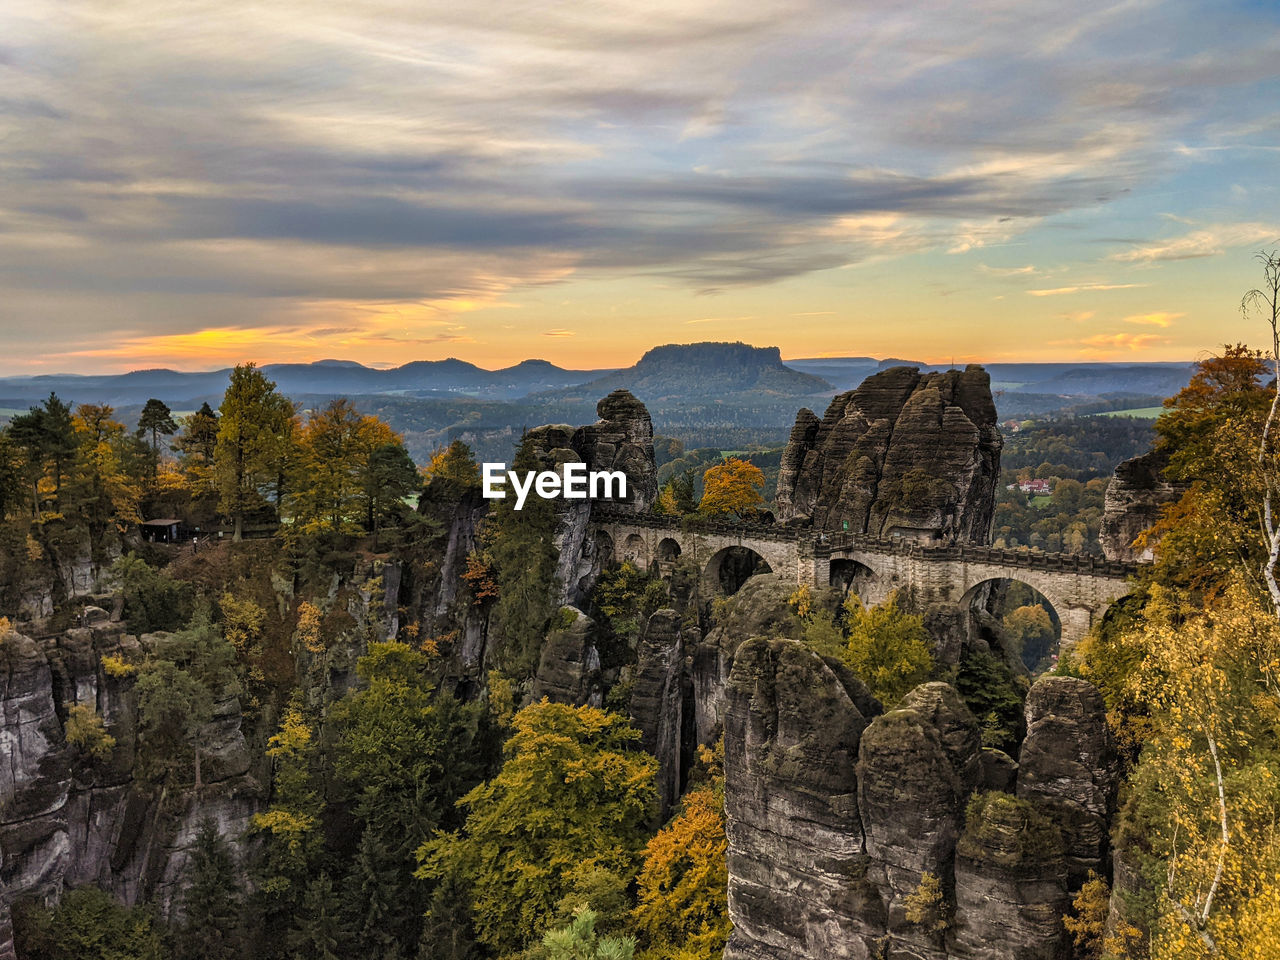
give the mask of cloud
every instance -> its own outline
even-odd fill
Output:
[[[1144,314],[1133,315],[1123,318],[1122,322],[1139,325],[1154,326],[1164,328],[1171,326],[1174,320],[1184,317],[1186,313],[1153,312]]]
[[[336,5],[303,0],[251,5],[145,0],[54,9],[51,0],[36,0],[21,12],[0,11],[0,290],[6,342],[37,344],[94,333],[106,339],[198,333],[243,322],[247,329],[287,329],[303,314],[332,327],[359,304],[405,303],[420,321],[497,305],[518,291],[554,283],[617,281],[693,294],[802,279],[819,272],[930,252],[969,253],[1035,239],[1035,256],[1055,256],[1068,231],[1086,230],[1103,208],[1192,168],[1234,163],[1250,143],[1275,138],[1268,91],[1274,82],[1274,39],[1247,4],[1162,10],[1159,56],[1150,49],[1150,12],[1142,2],[1089,11],[1065,26],[1050,0],[1028,0],[1012,18],[1003,0],[909,6],[829,0],[656,0],[642,10],[624,0],[558,7],[495,0],[469,5],[372,0]],[[1115,259],[1142,264],[1259,241],[1218,232],[1209,241],[1187,237],[1138,243]],[[1257,194],[1270,177],[1232,169],[1227,179]],[[1032,267],[978,265],[989,276],[1037,276]],[[1125,285],[1085,285],[1037,292],[1036,297]],[[1144,215],[1132,230],[1157,236],[1162,228]]]
[[[542,336],[556,338],[566,338],[573,337],[577,334],[573,331],[565,329],[552,329],[548,330],[542,331]]]
[[[1037,297],[1045,297],[1075,294],[1081,292],[1091,292],[1138,288],[1149,286],[1149,284],[1141,283],[1088,283],[1077,285],[1043,289],[1031,289],[1026,291],[1029,295]]]
[[[1230,248],[1280,243],[1280,226],[1258,222],[1211,224],[1174,238],[1140,245],[1131,250],[1112,254],[1110,259],[1120,262],[1137,263],[1149,263],[1184,260],[1215,256],[1223,253]]]
[[[1035,266],[1027,265],[1016,267],[994,267],[980,262],[977,267],[980,272],[997,277],[1011,277],[1035,275],[1039,272]]]

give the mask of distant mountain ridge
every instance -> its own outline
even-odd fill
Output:
[[[1087,361],[1083,362],[993,362],[983,364],[991,378],[993,391],[1087,397],[1123,392],[1171,396],[1186,386],[1194,370],[1194,363],[1173,361],[1143,363]],[[784,362],[793,369],[825,378],[841,391],[855,388],[868,376],[894,365],[918,366],[922,371],[937,372],[949,369],[951,364],[928,364],[911,361],[879,360],[869,357],[795,358]]]
[[[496,399],[508,399],[588,381],[608,371],[600,370],[568,370],[541,359],[531,359],[492,372],[466,361],[450,358],[442,360],[418,360],[390,369],[371,368],[354,361],[328,359],[307,363],[277,363],[263,365],[261,369],[284,393],[292,395],[367,394],[396,394],[431,397],[460,393]],[[54,391],[73,401],[104,402],[121,405],[141,403],[154,395],[173,405],[220,395],[228,382],[230,368],[199,372],[185,372],[161,368],[112,375],[47,374],[28,377],[0,378],[0,398],[36,402]]]
[[[531,359],[493,371],[459,359],[415,360],[390,369],[371,368],[355,361],[329,358],[310,363],[272,363],[261,367],[285,394],[312,405],[333,396],[401,398],[407,400],[523,402],[528,417],[565,416],[621,387],[629,390],[656,410],[681,405],[689,416],[707,405],[778,403],[790,413],[797,406],[812,405],[815,397],[853,389],[867,377],[893,365],[917,365],[923,370],[943,370],[946,366],[861,356],[783,360],[778,347],[757,347],[739,341],[659,345],[647,351],[634,365],[620,369],[571,370],[542,359]],[[101,402],[124,408],[140,405],[153,396],[177,410],[192,409],[205,400],[217,406],[228,381],[230,368],[189,372],[160,367],[110,375],[48,374],[0,379],[0,410],[20,410],[56,392],[67,402]],[[993,363],[985,365],[997,394],[1043,396],[1049,410],[1053,396],[1091,397],[1120,392],[1167,396],[1185,387],[1193,370],[1190,363]],[[710,409],[698,415],[712,417]]]

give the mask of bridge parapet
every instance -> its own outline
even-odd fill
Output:
[[[1052,553],[1030,549],[1010,550],[975,544],[936,545],[903,538],[889,538],[847,533],[821,534],[802,528],[740,522],[701,520],[687,527],[675,518],[649,513],[634,513],[598,505],[592,512],[592,521],[598,524],[640,527],[667,531],[677,539],[683,536],[729,536],[747,540],[795,542],[803,554],[826,557],[850,550],[934,560],[948,560],[992,564],[1013,568],[1069,572],[1120,580],[1136,575],[1144,567],[1143,563],[1111,561],[1087,555]]]

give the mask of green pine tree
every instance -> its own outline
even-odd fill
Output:
[[[181,897],[182,921],[174,938],[174,960],[234,960],[242,955],[245,946],[241,924],[242,894],[234,860],[214,821],[207,818],[201,822],[192,857],[188,867],[189,884]]]

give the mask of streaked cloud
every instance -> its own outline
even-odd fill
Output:
[[[1025,291],[1030,295],[1036,297],[1046,297],[1068,295],[1084,292],[1093,292],[1132,289],[1144,287],[1149,285],[1142,283],[1088,283],[1082,284],[1052,288],[1032,289]]]
[[[1224,223],[1209,225],[1170,239],[1140,244],[1133,249],[1112,254],[1111,259],[1119,262],[1136,263],[1152,263],[1162,261],[1177,261],[1221,255],[1228,249],[1280,244],[1280,226],[1258,222],[1241,223]]]
[[[1163,328],[1167,328],[1171,326],[1174,320],[1184,317],[1186,313],[1175,313],[1158,311],[1150,313],[1127,316],[1123,318],[1122,322],[1138,325],[1153,326]]]
[[[82,368],[194,361],[201,350],[257,350],[260,360],[344,355],[374,362],[380,349],[434,356],[458,343],[476,361],[533,355],[546,335],[594,366],[632,358],[640,343],[676,339],[710,314],[742,320],[743,334],[813,356],[845,341],[855,353],[878,330],[907,331],[945,295],[953,340],[1014,343],[1028,320],[1052,321],[1015,290],[1033,281],[1032,298],[1116,292],[1130,316],[1153,315],[1171,302],[1147,303],[1135,292],[1164,286],[1152,271],[1268,242],[1278,231],[1256,212],[1276,205],[1273,165],[1280,129],[1273,103],[1280,12],[1241,1],[1204,6],[1170,0],[1082,7],[1066,21],[1049,1],[893,4],[879,0],[707,0],[538,5],[496,0],[467,5],[401,0],[285,0],[265,5],[139,0],[69,6],[34,0],[0,9],[0,337],[11,365],[75,364]],[[1181,303],[1179,329],[1218,330]],[[919,352],[908,339],[884,352]]]

